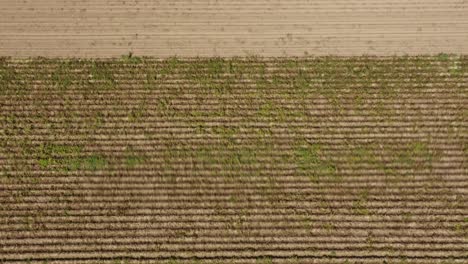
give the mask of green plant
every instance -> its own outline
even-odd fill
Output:
[[[145,159],[143,158],[145,157],[135,155],[131,155],[126,157],[125,162],[127,167],[132,168],[136,167],[138,165],[143,163]]]
[[[365,190],[360,193],[358,198],[353,204],[353,211],[358,214],[361,215],[370,215],[371,213],[367,207],[366,205],[367,203],[369,194],[367,190]]]
[[[111,62],[99,61],[92,61],[89,70],[90,75],[89,76],[88,83],[90,87],[95,87],[99,89],[114,89],[116,85],[116,81],[114,76],[114,72],[111,69]]]
[[[53,83],[56,88],[57,86],[60,90],[64,90],[68,88],[72,83],[73,74],[70,72],[71,68],[70,63],[69,61],[62,61],[58,66],[56,70],[51,74],[51,78]]]
[[[121,61],[125,63],[134,64],[142,63],[143,61],[143,59],[139,57],[134,55],[133,52],[129,52],[128,54],[124,55],[121,56]]]
[[[207,66],[210,78],[219,78],[220,76],[224,71],[224,63],[225,65],[224,59],[220,58],[212,58],[207,61]]]
[[[37,157],[39,166],[44,169],[52,167],[59,167],[66,166],[71,161],[78,155],[79,155],[82,149],[80,146],[57,145],[55,144],[45,143],[47,144],[42,144],[38,146],[34,154]]]
[[[300,174],[306,175],[313,181],[317,181],[322,176],[336,176],[337,168],[335,164],[331,161],[326,158],[320,157],[321,150],[321,146],[317,144],[312,144],[308,143],[300,146],[296,149],[296,164],[299,170]]]
[[[162,64],[162,68],[160,69],[160,73],[161,73],[163,77],[165,77],[176,72],[178,67],[181,62],[177,57],[173,57],[166,59]]]
[[[97,155],[92,155],[82,160],[84,161],[82,163],[82,168],[88,170],[97,170],[102,169],[107,165],[107,161],[103,156]]]
[[[139,121],[145,114],[146,110],[146,103],[144,102],[142,102],[135,108],[131,110],[130,111],[128,117],[131,122]]]
[[[83,156],[82,152],[83,148],[81,146],[77,146],[59,145],[47,143],[48,144],[41,144],[37,149],[35,154],[37,158],[38,164],[42,169],[60,170],[69,171],[84,169],[94,170],[103,168],[107,163],[104,157],[96,154],[88,156]]]
[[[437,59],[440,61],[448,61],[451,57],[453,55],[445,53],[444,53],[440,53],[437,55]]]
[[[256,263],[259,264],[272,264],[273,262],[273,260],[269,257],[259,257],[261,258],[257,258]]]

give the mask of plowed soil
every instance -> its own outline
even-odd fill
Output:
[[[123,1],[111,0],[0,0],[0,56],[26,57],[33,56],[56,57],[119,57],[130,52],[140,56],[168,57],[173,56],[219,56],[226,57],[251,55],[270,56],[338,55],[411,55],[447,53],[468,54],[468,2],[464,0],[276,0],[174,0],[170,1],[132,0]]]
[[[268,58],[224,59],[155,59],[134,57],[110,60],[0,59],[0,263],[466,263],[468,259],[468,181],[467,174],[468,142],[468,57],[441,55],[436,57]]]

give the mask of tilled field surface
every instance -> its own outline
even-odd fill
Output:
[[[468,1],[464,0],[122,0],[0,0],[0,56],[28,57],[33,56],[58,57],[116,57],[132,52],[140,56],[168,57],[173,56],[221,56],[225,57],[254,55],[271,56],[337,55],[345,56],[356,55],[410,55],[447,53],[468,54]]]
[[[468,56],[441,55],[432,57],[365,57],[197,59],[157,59],[133,57],[111,60],[0,59],[0,263],[466,263],[468,259],[468,182],[467,169],[468,147]]]

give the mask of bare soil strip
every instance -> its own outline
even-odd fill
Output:
[[[261,0],[253,1],[245,0],[149,1],[83,0],[79,1],[33,0],[18,1],[14,0],[0,0],[0,56],[27,57],[43,56],[48,57],[119,57],[130,52],[142,56],[172,57],[219,56],[226,57],[251,55],[270,56],[337,55],[410,55],[448,53],[468,54],[468,2],[461,0],[387,0],[353,0],[349,1],[337,0]]]

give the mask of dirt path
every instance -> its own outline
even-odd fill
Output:
[[[326,55],[355,55],[368,54],[375,55],[455,53],[468,53],[468,0],[386,0],[314,0],[265,0],[249,1],[245,0],[191,1],[184,0],[166,1],[124,1],[106,0],[90,1],[28,0],[22,1],[0,0],[0,56],[26,57],[30,56],[97,57],[113,57],[132,52],[139,56],[148,55],[161,57],[174,56],[240,56],[251,55],[276,56]]]

